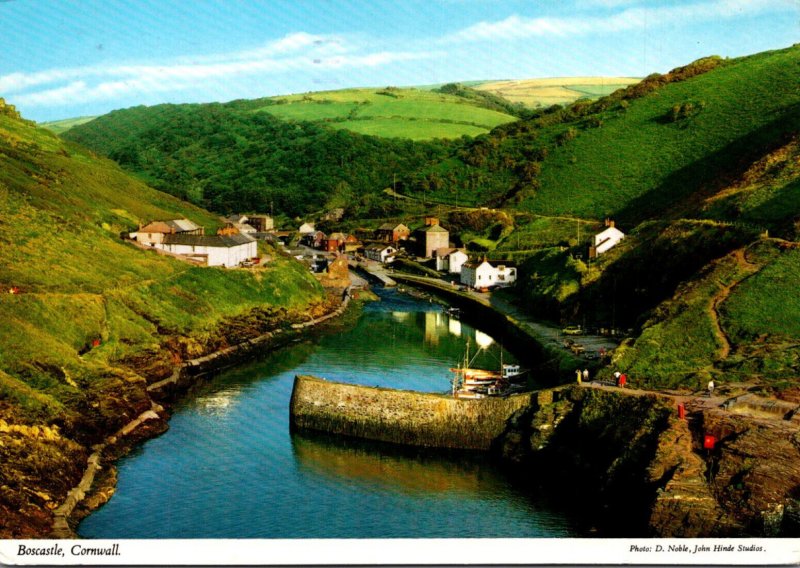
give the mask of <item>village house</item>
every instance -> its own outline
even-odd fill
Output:
[[[386,242],[397,243],[398,241],[407,239],[410,235],[411,231],[407,226],[401,223],[397,224],[389,223],[385,223],[376,229],[374,236],[375,240]]]
[[[301,236],[299,240],[300,244],[314,248],[320,249],[324,248],[327,236],[323,231],[315,230],[314,232]]]
[[[433,223],[425,226],[416,231],[418,254],[426,258],[432,257],[435,250],[449,247],[449,232],[438,224],[438,220],[434,218],[425,219]]]
[[[443,247],[435,250],[434,254],[436,266],[436,270],[450,273],[461,274],[461,269],[463,264],[468,261],[468,256],[463,250],[454,248]]]
[[[329,235],[325,241],[325,250],[329,252],[339,251],[344,245],[346,237],[343,233],[339,232],[334,232]]]
[[[344,244],[344,252],[354,252],[363,247],[363,244],[359,241],[357,237],[351,234],[346,234]]]
[[[205,261],[208,266],[217,266],[234,267],[239,266],[242,262],[258,257],[257,242],[253,237],[243,234],[204,236],[206,235],[182,234],[169,234],[164,236],[163,242],[154,246],[158,248],[174,254]]]
[[[184,234],[185,235],[204,235],[204,228],[187,219],[177,219],[179,220],[161,221],[154,221],[143,226],[140,226],[138,230],[129,234],[129,238],[142,244],[151,246],[162,243],[166,235]]]
[[[354,235],[346,234],[340,232],[336,232],[329,235],[325,241],[324,250],[331,252],[335,251],[346,252],[352,252],[358,250],[362,245]]]
[[[383,263],[390,263],[394,261],[395,255],[397,252],[396,248],[387,244],[374,244],[366,247],[365,252],[367,258]]]
[[[274,224],[273,220],[269,215],[250,214],[252,215],[236,214],[222,218],[225,222],[234,226],[243,225],[247,225],[250,229],[240,230],[240,232],[247,233],[264,233],[274,230]]]
[[[299,232],[301,236],[310,234],[314,233],[315,229],[315,228],[314,224],[310,223],[304,223],[299,227],[298,232]]]
[[[626,236],[623,232],[616,228],[614,220],[606,220],[606,224],[607,228],[593,237],[593,240],[589,250],[589,257],[594,258],[606,252],[618,244]]]
[[[516,268],[503,265],[495,267],[484,258],[482,261],[467,262],[462,265],[461,270],[460,282],[465,285],[470,287],[479,289],[510,285],[516,281],[517,273]]]
[[[249,234],[254,237],[256,233],[256,229],[247,223],[238,223],[226,222],[225,227],[218,230],[216,234],[222,235],[245,234]]]
[[[249,218],[245,215],[235,214],[222,218],[226,223],[235,224],[247,223]]]
[[[256,229],[256,232],[265,233],[274,230],[274,221],[272,217],[268,215],[258,214],[253,215],[248,215],[246,223]]]

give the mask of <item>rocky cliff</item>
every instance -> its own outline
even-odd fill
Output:
[[[689,404],[686,420],[677,416],[677,398],[669,396],[589,387],[572,387],[558,391],[551,404],[534,404],[517,412],[510,420],[508,430],[496,441],[495,448],[500,455],[546,483],[569,483],[577,500],[585,504],[586,514],[593,517],[597,533],[604,536],[652,536],[669,537],[726,536],[799,536],[798,501],[800,490],[800,422],[791,419],[795,413],[769,412],[742,405]],[[714,449],[703,448],[706,434],[717,439]]]

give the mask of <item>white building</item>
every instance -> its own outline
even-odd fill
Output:
[[[258,257],[257,241],[249,235],[242,234],[209,236],[197,235],[169,234],[164,236],[164,242],[154,246],[174,254],[205,260],[208,266],[217,266],[234,267],[239,266],[243,261]]]
[[[620,241],[624,239],[625,234],[614,226],[612,221],[611,225],[607,228],[593,237],[593,244],[590,250],[590,258],[593,258],[602,254],[617,245]]]
[[[315,232],[315,228],[314,224],[310,223],[303,223],[299,228],[298,232],[302,235],[309,235],[314,233]]]
[[[460,274],[464,263],[468,262],[468,256],[462,249],[448,248],[444,247],[436,250],[434,254],[436,265],[436,270],[441,271],[445,271],[451,273]]]
[[[394,255],[398,252],[396,248],[390,245],[378,244],[367,246],[365,252],[367,258],[384,263],[389,263],[394,261]]]
[[[146,245],[152,245],[162,243],[166,235],[174,234],[197,235],[204,235],[204,228],[199,226],[187,219],[177,219],[166,221],[154,221],[143,226],[140,226],[138,230],[129,234],[129,238],[136,240],[140,243]]]
[[[464,263],[461,267],[461,271],[460,282],[472,288],[489,288],[497,286],[506,286],[516,282],[517,272],[515,267],[509,267],[502,265],[496,267],[484,260],[482,261]]]

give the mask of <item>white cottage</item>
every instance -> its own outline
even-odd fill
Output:
[[[434,251],[436,266],[436,270],[441,271],[445,271],[452,274],[460,274],[464,263],[468,262],[468,256],[463,250],[459,249],[443,247]]]
[[[315,228],[314,224],[310,223],[303,223],[299,228],[298,232],[302,235],[309,235],[314,233],[315,232]]]
[[[367,246],[365,252],[367,258],[383,263],[389,263],[394,261],[394,256],[397,252],[396,248],[390,245],[378,244]]]
[[[616,246],[625,237],[624,233],[615,227],[612,220],[609,227],[604,230],[593,237],[593,243],[590,249],[590,258],[594,258]]]
[[[517,273],[515,267],[509,267],[502,265],[495,267],[487,261],[481,261],[464,263],[461,267],[461,271],[460,282],[472,288],[487,288],[510,285],[516,281]]]
[[[246,234],[218,235],[211,236],[174,234],[176,235],[165,235],[164,242],[155,246],[174,254],[197,258],[205,258],[207,266],[217,266],[234,267],[239,266],[242,262],[258,256],[257,241],[252,237]]]

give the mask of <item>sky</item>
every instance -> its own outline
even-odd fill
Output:
[[[613,76],[642,77],[654,72],[664,72],[707,55],[735,57],[789,46],[800,41],[800,0],[252,0],[0,0],[0,95],[30,119],[41,121],[102,114],[112,110],[145,104],[223,101],[352,87],[410,86],[459,81],[578,76]]]

